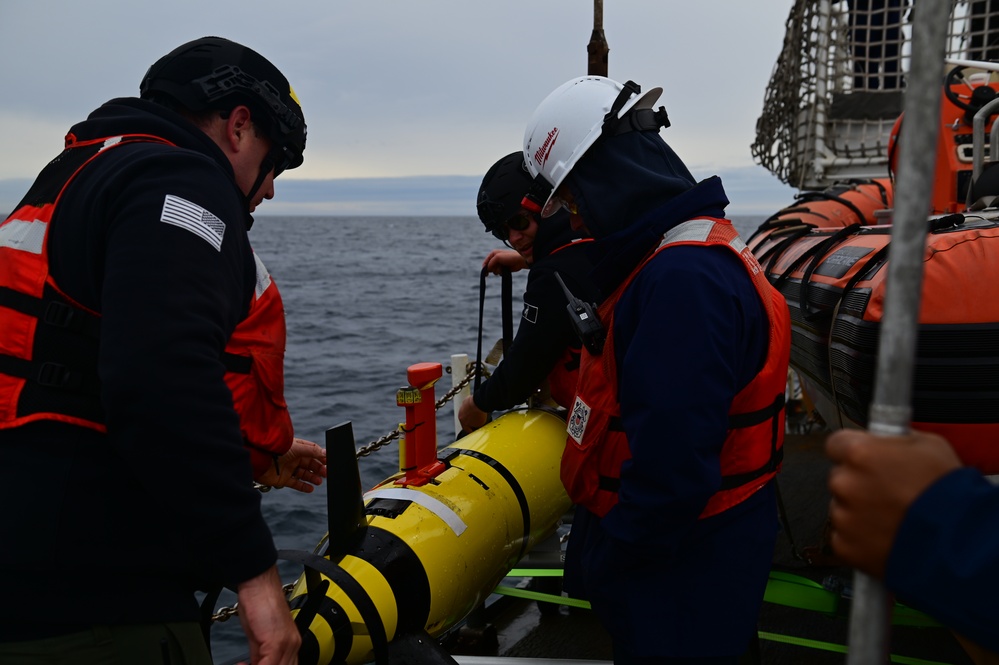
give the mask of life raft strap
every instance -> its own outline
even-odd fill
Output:
[[[814,256],[803,274],[799,293],[800,307],[803,318],[807,321],[812,322],[820,318],[832,314],[832,309],[812,309],[810,294],[813,274],[819,265],[821,259],[825,252]],[[847,295],[864,276],[868,274],[872,267],[883,261],[887,258],[890,245],[890,241],[872,255],[844,286],[838,295],[841,300]]]
[[[823,256],[828,252],[830,248],[841,242],[845,238],[857,232],[861,228],[861,224],[856,223],[838,230],[825,240],[818,243],[804,252],[780,275],[774,283],[775,288],[779,290],[784,283],[788,280],[791,274],[807,261],[816,256]]]
[[[839,193],[855,188],[854,187],[843,187],[834,193],[832,188],[822,191],[809,191],[798,195],[797,200],[801,202],[822,201],[833,201],[847,208],[856,216],[858,223],[862,224],[867,221],[866,217],[860,209],[850,201],[838,195]]]
[[[774,228],[787,226],[787,230],[778,232],[776,230],[770,238],[774,238],[778,233],[782,236],[781,240],[757,257],[759,263],[765,267],[765,272],[769,275],[773,269],[776,262],[788,248],[801,238],[810,234],[815,227],[809,224],[804,224],[797,220],[789,220],[782,224],[771,224]]]

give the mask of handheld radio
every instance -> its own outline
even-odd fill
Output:
[[[582,343],[589,352],[594,355],[599,355],[602,351],[606,335],[605,331],[596,313],[594,305],[584,301],[574,296],[565,284],[558,272],[555,272],[555,276],[559,283],[568,301],[567,310],[574,327]]]

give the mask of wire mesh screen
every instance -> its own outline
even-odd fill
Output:
[[[913,11],[918,11],[918,0],[796,0],[787,20],[784,44],[768,85],[752,151],[756,161],[789,185],[799,188],[822,188],[837,180],[887,176],[888,142],[893,124],[902,110],[902,99],[911,53],[911,21]],[[947,46],[947,57],[977,60],[999,60],[999,0],[953,0]],[[946,69],[941,65],[941,83]]]

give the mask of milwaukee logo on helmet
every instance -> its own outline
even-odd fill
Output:
[[[559,127],[554,127],[548,134],[544,142],[534,154],[534,160],[540,168],[543,168],[553,148],[558,136],[559,131]]]

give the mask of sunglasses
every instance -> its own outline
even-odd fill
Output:
[[[509,219],[492,229],[492,234],[498,239],[504,242],[508,241],[511,230],[520,231],[526,230],[534,220],[526,214],[518,214]]]

